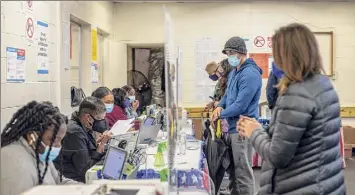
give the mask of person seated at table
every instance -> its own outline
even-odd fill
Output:
[[[114,106],[112,112],[106,114],[106,119],[110,128],[119,120],[126,120],[128,119],[125,109],[130,103],[128,99],[127,100],[128,95],[126,91],[120,88],[115,88],[111,91],[113,92],[114,100]]]
[[[90,96],[84,99],[79,106],[79,110],[73,113],[68,125],[68,130],[62,142],[62,148],[60,156],[55,161],[56,168],[62,171],[65,177],[81,182],[85,182],[85,177],[86,171],[102,159],[104,155],[104,147],[113,134],[107,131],[108,127],[105,119],[106,109],[104,103],[98,98]],[[92,132],[98,132],[103,134],[99,139],[95,140]]]
[[[16,112],[3,130],[1,136],[1,187],[0,194],[9,195],[16,195],[24,192],[35,186],[44,184],[49,185],[76,183],[75,181],[64,178],[55,168],[52,162],[58,155],[61,148],[61,141],[66,133],[67,127],[67,120],[65,116],[61,114],[58,108],[54,107],[51,103],[47,102],[39,103],[41,102],[31,101]]]
[[[113,109],[114,105],[114,97],[112,91],[106,87],[100,87],[93,91],[93,92],[91,96],[98,98],[105,104],[106,109],[106,113],[111,113]]]
[[[140,101],[136,100],[135,92],[136,93],[134,88],[132,86],[126,85],[122,87],[128,94],[127,98],[129,101],[129,105],[128,103],[125,109],[125,110],[127,114],[128,119],[135,118],[139,117],[138,116],[137,110],[139,107],[139,102]]]

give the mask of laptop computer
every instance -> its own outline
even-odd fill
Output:
[[[138,141],[138,144],[149,144],[155,141],[160,130],[162,126],[161,124],[151,125],[145,125],[143,124],[140,129]]]
[[[112,137],[109,143],[109,146],[112,146],[120,148],[126,151],[127,151],[128,154],[131,154],[134,150],[136,148],[137,142],[139,136],[139,132],[137,131],[131,131],[133,132],[128,132],[124,134],[117,135]]]
[[[117,180],[121,179],[127,157],[127,153],[126,151],[119,148],[118,147],[110,146],[106,154],[106,155],[103,167],[102,172],[103,177],[108,179]]]

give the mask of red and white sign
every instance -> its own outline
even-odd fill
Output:
[[[258,48],[263,48],[265,44],[265,40],[264,37],[260,36],[256,36],[254,39],[254,46]]]
[[[32,38],[34,34],[34,24],[33,19],[29,17],[27,20],[26,25],[26,32],[27,38],[32,39]]]
[[[272,37],[268,37],[267,40],[268,45],[268,49],[272,49]]]
[[[27,1],[28,6],[30,9],[31,7],[32,9],[33,1]]]

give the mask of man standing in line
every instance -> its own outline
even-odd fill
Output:
[[[247,58],[247,50],[245,42],[241,37],[231,37],[226,43],[222,53],[227,55],[229,64],[235,67],[229,75],[227,89],[225,94],[214,111],[212,118],[213,122],[219,118],[223,119],[227,119],[229,126],[228,133],[226,137],[226,141],[230,148],[229,150],[231,162],[227,170],[229,173],[230,184],[229,186],[231,194],[236,195],[254,195],[254,186],[255,186],[252,168],[248,161],[246,149],[247,147],[246,142],[244,137],[239,136],[236,126],[237,121],[241,115],[253,118],[258,118],[258,105],[261,93],[262,81],[262,71],[254,61],[253,59]]]

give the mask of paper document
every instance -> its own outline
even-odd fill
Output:
[[[112,127],[110,131],[112,132],[113,136],[127,133],[128,130],[133,127],[134,124],[131,123],[134,121],[134,117],[133,119],[123,120],[118,120]]]

